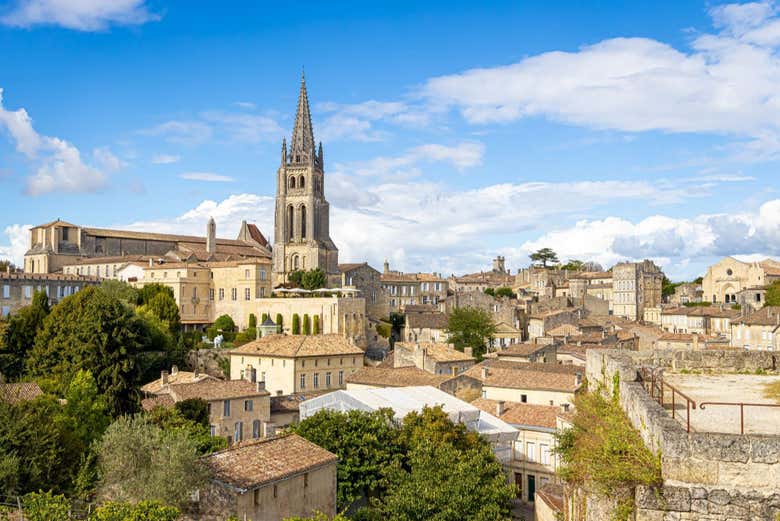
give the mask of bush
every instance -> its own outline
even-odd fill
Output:
[[[252,313],[250,313],[248,321],[248,327],[251,328],[256,328],[257,324],[257,320],[256,316]]]
[[[314,315],[313,320],[313,334],[316,335],[320,334],[321,331],[320,326],[320,322],[319,315]]]
[[[222,332],[231,332],[235,331],[236,327],[234,321],[230,315],[224,314],[219,317],[215,321],[213,326],[218,330],[222,330]]]
[[[175,521],[180,519],[181,513],[177,508],[163,505],[164,504],[154,501],[142,501],[134,505],[128,503],[112,502],[108,502],[96,509],[91,521]]]
[[[386,323],[380,323],[376,325],[376,330],[378,334],[384,338],[389,339],[391,334],[391,325]]]
[[[46,492],[28,493],[22,499],[23,510],[26,521],[45,521],[64,520],[69,519],[70,503],[63,495],[55,495],[50,491]]]
[[[280,333],[283,331],[283,317],[281,313],[277,313],[275,322],[278,327]]]
[[[295,335],[299,335],[300,333],[300,318],[298,314],[293,314],[292,321],[292,334]]]
[[[311,324],[310,317],[308,314],[304,314],[303,321],[303,334],[306,335],[311,335]]]
[[[262,313],[261,318],[261,324],[266,321],[266,320],[269,316],[268,313]]]

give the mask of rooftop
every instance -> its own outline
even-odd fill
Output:
[[[472,367],[462,374],[478,379],[486,386],[519,389],[529,389],[565,392],[573,393],[580,387],[576,382],[576,373],[584,373],[583,369],[577,366],[558,364],[540,364],[517,362],[494,361],[489,359]],[[487,375],[483,375],[483,369],[487,369]]]
[[[504,412],[499,417],[501,420],[514,426],[528,426],[555,429],[557,416],[561,413],[561,408],[556,406],[538,405],[534,405],[525,403],[509,402],[504,402],[503,408]],[[497,409],[498,401],[484,398],[479,398],[470,403],[482,410],[496,415]]]
[[[475,360],[473,356],[468,355],[463,352],[456,349],[449,344],[435,343],[411,343],[397,342],[394,349],[402,349],[406,351],[413,351],[418,347],[426,350],[426,355],[437,362],[471,361]]]
[[[452,377],[452,375],[441,375],[433,374],[413,366],[395,368],[378,366],[376,367],[369,367],[367,366],[346,377],[345,381],[348,383],[379,386],[384,387],[429,386],[437,387]]]
[[[271,393],[264,389],[258,391],[257,384],[246,380],[228,380],[206,379],[194,383],[176,384],[170,386],[170,392],[172,397],[177,401],[199,398],[207,401],[231,399],[244,397],[267,396]]]
[[[553,344],[541,344],[523,343],[521,344],[513,344],[502,350],[497,351],[496,353],[499,357],[504,356],[526,356],[551,348]]]
[[[780,326],[780,306],[766,306],[761,309],[751,314],[736,321],[737,324],[768,326]]]
[[[353,344],[346,338],[338,334],[326,334],[324,335],[269,335],[244,345],[230,352],[230,354],[283,357],[288,358],[318,356],[361,355],[365,352]]]
[[[405,316],[409,328],[423,328],[438,329],[442,330],[448,328],[448,318],[446,314],[441,312],[424,312],[420,313],[409,313]]]
[[[249,441],[237,444],[230,448],[205,456],[202,460],[210,470],[213,479],[245,491],[320,467],[337,461],[337,456],[313,443],[295,434],[291,434],[273,438]]]
[[[198,373],[183,371],[173,368],[167,376],[167,385],[189,383],[193,383],[207,379],[215,379],[215,378],[204,373]],[[141,387],[141,391],[146,393],[155,394],[165,389],[161,378],[149,382]]]
[[[22,382],[20,383],[12,383],[0,384],[0,401],[11,404],[17,404],[21,402],[32,400],[43,394],[43,392],[36,382]]]

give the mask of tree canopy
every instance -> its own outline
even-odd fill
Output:
[[[466,347],[472,347],[475,357],[480,358],[486,351],[486,346],[491,340],[496,331],[496,327],[490,314],[483,309],[471,307],[464,307],[453,310],[448,319],[448,341],[454,344],[455,348],[462,351]]]
[[[231,332],[235,331],[236,327],[235,323],[230,315],[224,314],[216,319],[214,323],[213,327],[219,330],[226,332]]]
[[[547,268],[549,264],[557,264],[559,261],[556,253],[550,248],[543,248],[529,255],[530,259],[537,264],[541,264],[542,267]]]
[[[143,306],[139,309],[147,310],[167,326],[168,330],[174,335],[178,334],[180,330],[180,315],[178,306],[172,295],[166,292],[160,292],[155,295]]]
[[[775,281],[767,288],[765,305],[772,306],[780,306],[780,281]]]
[[[33,347],[36,336],[43,327],[44,321],[50,312],[48,297],[45,292],[35,292],[31,305],[22,308],[10,318],[5,329],[3,341],[4,351],[0,356],[0,371],[6,378],[14,380],[19,378],[23,372],[25,359],[29,351]]]
[[[313,290],[323,288],[327,285],[327,275],[321,268],[317,267],[307,271],[301,270],[294,270],[288,277],[289,282],[298,287],[309,290]]]

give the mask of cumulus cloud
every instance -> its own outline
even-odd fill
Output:
[[[10,11],[1,17],[0,22],[5,25],[26,28],[38,25],[54,25],[81,31],[103,31],[112,25],[140,25],[148,22],[160,20],[160,16],[149,11],[143,0],[16,0]]]
[[[317,106],[318,112],[327,114],[321,125],[320,134],[323,140],[330,142],[345,139],[367,142],[374,141],[380,141],[388,137],[388,133],[375,127],[377,122],[391,123],[406,126],[424,126],[430,121],[430,114],[420,108],[405,102],[395,101],[386,102],[373,100],[354,104],[324,103]]]
[[[73,192],[93,192],[105,187],[108,178],[103,171],[84,162],[78,149],[63,139],[41,135],[33,127],[32,120],[24,107],[12,112],[3,106],[2,89],[0,89],[0,126],[6,129],[15,143],[16,150],[25,156],[35,166],[35,170],[27,181],[27,193],[31,195],[39,195],[54,191]],[[113,169],[121,168],[122,162],[106,148],[94,150],[93,158],[99,165]]]
[[[127,163],[114,155],[108,147],[101,147],[93,150],[93,160],[102,170],[109,172],[117,171],[127,166]]]
[[[211,182],[233,182],[236,180],[232,177],[218,174],[210,172],[187,172],[179,175],[180,178],[186,180],[200,181]]]
[[[179,155],[165,154],[159,154],[152,157],[152,164],[169,164],[178,163],[181,158]]]
[[[14,224],[5,227],[4,232],[8,241],[8,245],[0,245],[0,259],[6,259],[11,260],[16,266],[23,266],[23,257],[29,246],[30,235],[29,235],[32,225],[27,224],[23,225],[18,224]]]

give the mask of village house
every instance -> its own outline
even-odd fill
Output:
[[[404,326],[402,336],[406,341],[412,343],[416,342],[431,343],[446,342],[447,338],[448,317],[445,313],[438,311],[406,312]]]
[[[241,520],[264,521],[278,521],[292,517],[308,517],[320,512],[329,517],[336,514],[337,456],[294,433],[277,437],[239,443],[227,449],[203,457],[202,461],[210,474],[209,483],[197,492],[190,519],[201,521],[223,521],[232,515]]]
[[[414,343],[397,342],[394,347],[393,360],[394,367],[401,367],[414,366],[433,374],[444,375],[457,375],[472,367],[476,362],[472,354],[472,348],[468,347],[461,351],[457,350],[450,344],[418,342]]]
[[[658,307],[662,301],[663,271],[650,260],[645,260],[641,262],[626,262],[615,265],[612,270],[613,282],[613,304],[612,308],[615,315],[635,321],[641,320],[644,316],[644,308],[649,307]]]
[[[400,312],[404,312],[407,306],[424,304],[432,306],[440,311],[444,311],[450,283],[438,273],[405,273],[398,271],[390,270],[389,263],[385,260],[383,273],[381,275],[381,282],[387,301],[387,314]]]
[[[691,307],[683,306],[678,308],[662,309],[660,316],[661,320],[660,325],[665,331],[675,333],[697,333],[701,335],[723,335],[730,338],[731,330],[731,322],[742,315],[741,311],[721,306],[695,306]]]
[[[564,324],[576,324],[583,314],[581,308],[566,308],[564,309],[557,309],[549,311],[539,312],[531,314],[528,321],[528,337],[532,342],[535,338],[547,336],[549,331]]]
[[[674,292],[668,299],[669,303],[679,306],[690,303],[698,303],[702,302],[703,296],[703,289],[701,283],[692,282],[690,283],[684,283],[675,287]]]
[[[528,363],[486,359],[468,370],[464,374],[480,380],[482,384],[482,398],[511,402],[558,406],[573,403],[575,393],[583,383],[583,373],[582,369],[572,365],[537,363]]]
[[[542,344],[524,343],[522,344],[514,344],[503,350],[498,351],[492,354],[500,360],[512,362],[531,363],[549,363],[553,364],[557,362],[557,344],[553,343],[549,344]]]
[[[780,306],[767,306],[757,311],[731,322],[731,346],[752,350],[761,350],[780,351],[780,345]]]
[[[378,320],[383,319],[389,316],[389,312],[381,280],[381,273],[366,262],[358,263],[339,264],[338,268],[341,275],[341,282],[340,287],[359,290],[359,295],[366,301],[366,313],[368,317],[374,320]]]
[[[507,323],[502,321],[495,324],[495,330],[490,341],[489,350],[501,350],[519,343],[523,341],[523,332],[520,330]]]
[[[143,410],[150,410],[157,406],[172,406],[178,402],[191,399],[202,399],[207,403],[211,436],[224,437],[230,444],[272,435],[273,428],[270,424],[270,395],[262,381],[253,383],[246,380],[221,380],[213,378],[205,378],[188,383],[164,384],[149,398],[142,400]]]
[[[180,371],[176,365],[171,367],[170,372],[165,370],[161,371],[161,377],[142,386],[140,389],[147,397],[151,395],[167,394],[170,389],[170,385],[175,384],[195,383],[207,379],[216,380],[216,378],[205,373],[202,373],[197,370],[193,372],[185,371]]]
[[[673,349],[677,350],[682,349],[694,350],[703,349],[724,349],[728,348],[730,344],[729,339],[724,336],[714,336],[697,333],[665,333],[655,342],[654,349]]]
[[[364,351],[344,337],[336,334],[315,335],[269,335],[239,347],[229,352],[230,357],[231,379],[246,379],[252,381],[265,381],[267,389],[274,395],[286,395],[311,391],[333,390],[345,387],[345,378],[363,366]]]

